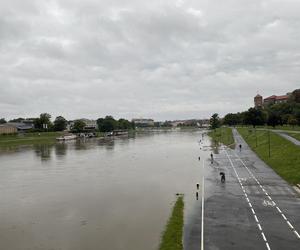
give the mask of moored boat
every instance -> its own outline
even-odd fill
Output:
[[[73,140],[77,138],[77,136],[73,134],[68,134],[66,135],[61,136],[57,138],[55,139],[59,141]]]

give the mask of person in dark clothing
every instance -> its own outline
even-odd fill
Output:
[[[221,182],[224,183],[225,183],[225,173],[224,172],[220,172],[221,178]]]

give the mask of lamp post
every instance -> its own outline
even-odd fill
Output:
[[[256,127],[255,129],[255,133],[256,143],[256,148],[258,145],[257,140]]]
[[[269,157],[271,157],[271,151],[270,138],[270,130],[268,130],[268,139],[269,153]]]

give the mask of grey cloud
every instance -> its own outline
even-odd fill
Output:
[[[43,112],[49,112],[54,116],[62,114],[70,119],[78,117],[97,117],[109,114],[119,117],[151,116],[156,119],[170,119],[196,117],[207,117],[213,112],[225,113],[244,110],[252,104],[252,98],[258,90],[262,95],[281,94],[299,87],[300,31],[299,1],[259,0],[248,1],[244,0],[160,1],[85,0],[35,1],[31,0],[23,1],[14,0],[0,2],[0,117],[33,116]]]

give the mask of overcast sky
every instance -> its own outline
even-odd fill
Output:
[[[136,117],[153,118],[157,120],[196,118],[205,118],[216,112],[221,115],[244,110],[253,105],[253,97],[258,92],[264,96],[275,94],[280,95],[300,87],[300,0],[149,0],[56,0],[0,0],[0,118],[27,117],[36,116],[43,112],[49,112],[53,118],[61,114],[68,119],[81,118],[96,118],[111,114],[117,118],[124,117],[130,119]]]

